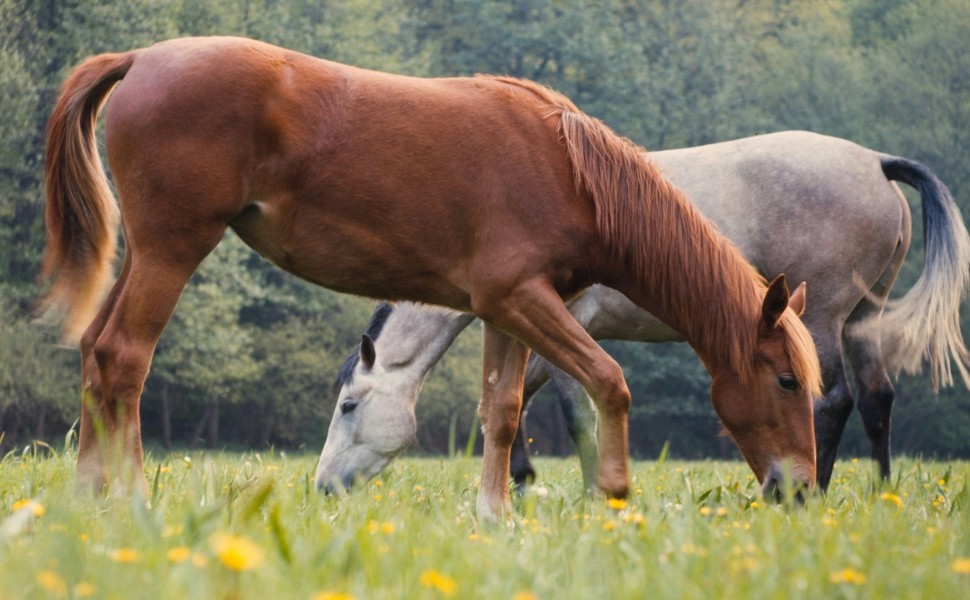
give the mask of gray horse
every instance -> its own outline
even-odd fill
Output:
[[[858,407],[883,478],[890,475],[890,417],[894,391],[887,372],[917,371],[928,362],[935,385],[953,385],[952,363],[967,382],[970,359],[959,326],[959,307],[970,280],[970,237],[947,188],[925,167],[913,161],[876,152],[844,140],[806,132],[783,132],[694,148],[651,153],[651,157],[669,179],[682,189],[768,279],[784,271],[791,281],[808,281],[809,298],[803,319],[815,339],[824,376],[825,396],[816,402],[817,478],[822,490],[828,487],[843,430],[854,404],[844,360],[848,358],[855,376]],[[414,407],[426,374],[474,316],[436,307],[403,302],[379,306],[359,348],[348,358],[334,386],[338,401],[317,469],[318,488],[349,487],[355,479],[372,478],[412,442],[416,431]],[[570,302],[570,312],[593,338],[656,342],[680,340],[674,331],[616,291],[595,285]],[[594,483],[597,460],[595,414],[583,387],[535,354],[530,359],[525,385],[526,402],[550,378],[558,393],[578,450],[587,487]],[[908,205],[894,181],[901,181],[917,189],[921,195],[926,249],[924,269],[911,291],[887,304],[887,299],[911,242],[911,218]],[[513,449],[512,474],[519,486],[533,476],[522,426]]]

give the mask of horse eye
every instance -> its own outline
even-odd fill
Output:
[[[782,375],[778,377],[778,383],[780,387],[786,390],[791,391],[795,391],[799,389],[800,385],[798,381],[794,376],[790,375]]]
[[[340,404],[340,410],[342,415],[345,415],[354,411],[358,405],[358,401],[353,399],[348,399]]]

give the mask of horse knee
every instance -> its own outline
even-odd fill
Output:
[[[515,401],[494,399],[488,402],[481,402],[479,408],[479,415],[482,425],[482,430],[487,439],[503,446],[511,446],[518,430],[518,422],[521,407]]]
[[[601,414],[606,418],[613,416],[626,416],[629,412],[632,399],[621,369],[617,363],[610,360],[610,364],[604,365],[592,385],[593,389],[589,390]]]

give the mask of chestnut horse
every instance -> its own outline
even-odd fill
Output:
[[[52,279],[47,305],[64,308],[66,337],[81,336],[83,402],[78,457],[78,483],[99,489],[110,481],[145,488],[138,407],[154,348],[189,277],[230,227],[250,246],[291,273],[331,289],[370,297],[416,300],[476,313],[485,323],[481,414],[485,444],[477,507],[481,519],[497,519],[509,509],[509,450],[518,426],[526,364],[531,348],[583,384],[600,413],[598,487],[609,496],[624,497],[628,491],[627,418],[631,398],[620,368],[569,314],[563,300],[600,281],[664,320],[693,346],[712,376],[712,403],[760,481],[771,489],[788,472],[796,484],[810,485],[816,476],[812,402],[820,392],[820,368],[811,336],[796,315],[804,306],[804,287],[790,297],[783,276],[768,286],[727,240],[645,159],[641,149],[577,109],[566,97],[529,81],[495,77],[422,79],[362,70],[237,37],[169,40],[148,48],[91,57],[70,74],[54,110],[48,130],[45,274]],[[120,200],[113,200],[97,150],[94,122],[112,89],[105,113],[107,154]],[[98,310],[113,264],[118,218],[126,243],[121,272]]]

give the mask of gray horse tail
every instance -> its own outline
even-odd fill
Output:
[[[922,204],[925,254],[923,271],[914,285],[905,295],[888,303],[882,316],[873,318],[880,332],[883,355],[887,368],[892,372],[918,373],[925,362],[929,364],[934,391],[941,385],[953,385],[952,364],[958,369],[966,385],[970,388],[970,354],[964,342],[960,326],[960,303],[970,287],[970,235],[948,188],[924,165],[908,159],[890,156],[881,156],[882,170],[888,179],[903,182],[919,191]]]

